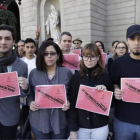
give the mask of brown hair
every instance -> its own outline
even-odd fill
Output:
[[[99,56],[99,59],[95,67],[96,67],[92,72],[92,76],[95,77],[99,77],[104,71],[104,67],[101,53],[99,49],[95,43],[88,43],[90,44],[86,44],[83,49],[82,51],[82,55],[84,56],[89,55],[93,55],[94,53],[95,56]],[[84,64],[83,58],[80,62],[80,75],[83,76],[86,72],[87,74],[88,69],[87,68]]]
[[[123,43],[125,45],[126,49],[126,53],[125,54],[129,53],[128,52],[128,47],[125,41],[120,41],[116,44],[115,49],[117,49],[117,46],[121,43]],[[117,58],[118,56],[116,52],[113,54],[113,59]]]

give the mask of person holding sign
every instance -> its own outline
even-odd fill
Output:
[[[27,83],[27,79],[28,73],[27,64],[25,63],[17,57],[16,53],[12,50],[13,46],[15,43],[15,31],[13,27],[6,25],[0,25],[0,74],[2,74],[8,72],[12,72],[16,71],[18,75],[18,81],[20,88],[20,93],[22,97],[26,96],[29,92],[28,84]],[[17,127],[20,117],[20,101],[19,96],[14,96],[12,97],[11,97],[0,99],[0,139],[16,139]],[[6,84],[10,87],[8,84],[8,80]],[[1,79],[0,79],[1,81],[3,80]]]
[[[71,81],[70,86],[69,96],[70,104],[70,109],[68,112],[68,122],[70,133],[70,139],[91,139],[102,140],[106,140],[108,135],[108,116],[103,115],[95,113],[80,109],[76,108],[76,104],[79,88],[81,84],[86,86],[95,87],[96,87],[96,89],[100,91],[108,89],[112,90],[113,85],[112,87],[110,80],[109,75],[105,72],[101,53],[99,49],[95,43],[91,43],[84,46],[82,55],[84,56],[80,62],[80,71],[74,74]]]
[[[69,84],[72,74],[70,70],[64,67],[62,67],[63,60],[62,53],[59,47],[56,43],[48,41],[44,41],[38,51],[36,63],[37,68],[32,70],[29,76],[29,83],[31,91],[29,96],[28,97],[28,103],[30,107],[31,112],[30,113],[29,119],[31,127],[31,129],[36,139],[36,140],[43,139],[64,139],[66,138],[67,126],[66,112],[65,111],[69,109],[70,104],[68,103],[63,105],[63,108],[51,108],[41,109],[39,105],[35,102],[35,89],[37,86],[50,85],[57,85],[61,84],[65,85],[66,89],[67,93],[68,92]],[[49,95],[44,92],[42,92],[44,95],[53,101],[54,98],[49,94]]]
[[[122,95],[124,91],[122,91],[120,85],[121,78],[140,78],[140,25],[133,25],[127,28],[126,39],[128,45],[130,49],[130,53],[118,58],[113,61],[112,70],[111,74],[112,80],[115,86],[115,90],[114,94],[116,99],[115,105],[115,109],[114,128],[115,140],[134,140],[132,139],[139,140],[140,138],[140,104],[138,103],[132,103],[126,102],[122,100]],[[131,96],[135,96],[136,93],[135,92],[128,98],[131,98]],[[131,87],[136,86],[134,85],[130,87],[130,89],[131,91]]]
[[[70,54],[75,54],[70,50],[72,46],[72,35],[68,32],[62,32],[61,35],[59,43],[60,47],[62,51],[63,55],[68,56]],[[75,71],[75,70],[71,69],[71,70],[74,75]],[[82,57],[78,56],[80,62],[81,59],[81,58]]]

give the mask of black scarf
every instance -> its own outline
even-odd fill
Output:
[[[16,57],[17,57],[15,52],[13,50],[12,53],[10,56],[6,57],[1,57],[0,55],[0,73],[4,73],[7,72],[7,66],[12,65],[16,59]]]

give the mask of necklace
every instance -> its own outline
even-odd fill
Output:
[[[50,73],[47,73],[49,79],[52,79],[54,77],[55,73],[55,71],[54,71]]]

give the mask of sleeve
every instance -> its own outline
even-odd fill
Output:
[[[33,74],[32,75],[33,71],[32,70],[29,76],[29,83],[30,93],[27,97],[28,104],[30,107],[30,103],[33,101],[35,101],[35,94],[33,88],[32,82]]]
[[[117,64],[119,62],[114,60],[112,65],[111,72],[111,79],[113,83],[113,84],[117,84],[119,87],[120,83],[120,78]]]
[[[66,84],[66,89],[67,99],[69,102],[68,92],[70,87],[69,87],[72,76],[73,75],[71,71],[68,69],[68,73],[67,74],[68,78],[68,82]]]
[[[21,86],[20,89],[21,97],[23,97],[27,96],[30,92],[30,88],[29,87],[27,92],[23,90],[22,90]],[[27,79],[28,75],[28,69],[26,64],[26,67],[23,68],[25,68],[24,71],[23,75],[21,76]]]
[[[78,122],[78,111],[75,107],[78,93],[79,87],[79,79],[78,81],[79,77],[79,73],[77,73],[79,72],[75,73],[72,77],[70,84],[69,92],[68,96],[69,94],[70,108],[68,111],[68,126],[70,131],[77,131],[79,129]]]

